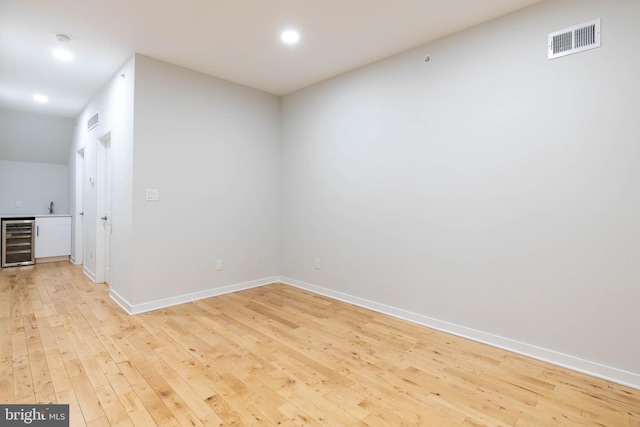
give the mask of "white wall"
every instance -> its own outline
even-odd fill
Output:
[[[59,164],[7,161],[0,160],[0,214],[23,214],[27,215],[48,213],[50,202],[54,202],[55,213],[68,213],[68,165]],[[16,207],[17,200],[23,204],[21,208]]]
[[[279,97],[237,85],[137,54],[115,76],[109,85],[93,99],[78,118],[73,147],[69,154],[70,169],[76,171],[77,151],[83,150],[86,165],[84,198],[85,244],[88,249],[84,258],[85,273],[95,278],[99,269],[95,254],[98,246],[102,212],[98,212],[97,187],[88,183],[91,176],[99,177],[97,166],[97,147],[101,138],[110,132],[113,155],[112,238],[111,254],[112,278],[109,286],[112,296],[129,311],[138,312],[234,289],[273,281],[279,269],[280,225],[280,168]],[[86,132],[86,120],[98,111],[101,124],[90,132]],[[145,201],[146,188],[159,189],[160,200],[152,202]],[[223,259],[223,270],[216,271],[216,259]],[[75,171],[69,185],[75,190]],[[70,205],[76,206],[75,193]]]
[[[98,240],[97,235],[102,224],[99,218],[105,212],[98,212],[97,183],[93,186],[89,181],[90,177],[97,177],[97,147],[100,138],[110,133],[113,156],[112,202],[112,216],[113,232],[111,242],[111,262],[113,273],[110,287],[126,297],[133,294],[132,275],[132,243],[133,237],[132,220],[133,111],[135,71],[135,62],[133,57],[117,72],[113,78],[89,103],[77,118],[73,142],[69,155],[70,180],[69,185],[75,224],[81,223],[76,206],[76,169],[77,151],[84,150],[85,167],[84,198],[85,245],[88,250],[83,260],[85,272],[91,277],[96,278],[96,248]],[[100,124],[88,132],[86,121],[98,111]],[[76,253],[75,229],[72,250],[74,259],[83,259]]]
[[[280,178],[279,101],[277,97],[136,54],[135,117],[133,180],[133,236],[134,295],[126,302],[136,305],[183,296],[277,276],[279,264]],[[146,188],[159,189],[159,201],[145,201]],[[223,271],[215,271],[216,259],[223,259]]]
[[[69,213],[68,201],[69,197],[67,186],[68,178],[68,166],[66,162],[66,154],[72,141],[73,120],[66,118],[0,108],[0,214],[23,214],[27,215],[48,213],[49,203],[53,200],[56,213]],[[22,208],[16,208],[16,201],[22,201]]]
[[[66,164],[66,156],[72,141],[73,125],[72,119],[28,112],[12,110],[0,108],[0,160],[36,163],[43,163]]]
[[[356,300],[385,305],[426,321],[446,325],[476,338],[522,348],[557,361],[568,355],[568,365],[586,361],[589,370],[640,386],[640,285],[640,134],[638,130],[640,83],[640,51],[630,41],[640,40],[640,4],[636,1],[563,0],[545,2],[283,97],[283,227],[282,274],[292,282]],[[547,33],[602,17],[602,48],[548,62]],[[314,258],[320,258],[321,270],[314,269]]]

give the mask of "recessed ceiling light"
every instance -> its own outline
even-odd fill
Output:
[[[57,48],[59,49],[54,49],[53,48],[52,53],[54,57],[61,61],[66,61],[64,62],[70,61],[73,59],[73,55],[70,51],[63,49],[61,49]]]
[[[45,103],[49,101],[48,97],[44,95],[40,94],[36,94],[32,96],[34,100],[35,101],[39,103]]]
[[[287,30],[281,33],[281,40],[286,44],[291,44],[289,45],[296,44],[300,40],[300,36],[298,32],[294,30]]]

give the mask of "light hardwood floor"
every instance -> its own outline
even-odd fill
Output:
[[[314,426],[501,426],[554,426],[559,425],[640,426],[640,391],[631,389],[376,313],[281,284],[276,284],[129,317],[109,298],[107,286],[92,284],[82,273],[81,268],[66,262],[0,270],[0,403],[69,403],[72,426],[199,426],[204,425],[237,426],[253,425]]]

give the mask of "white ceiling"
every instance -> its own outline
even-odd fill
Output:
[[[75,117],[88,101],[135,52],[278,95],[282,95],[388,56],[536,3],[541,0],[54,0],[0,0],[0,107],[67,117]],[[75,58],[71,63],[60,63],[50,54],[51,48],[64,46],[55,39],[55,33],[69,34],[74,39],[67,47],[74,52]],[[294,47],[283,45],[279,40],[280,31],[295,27],[301,34],[301,42]],[[32,96],[36,91],[48,95],[50,102],[43,105],[34,103]]]

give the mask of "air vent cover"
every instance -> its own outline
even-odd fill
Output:
[[[87,122],[87,130],[89,131],[97,126],[99,122],[99,115],[97,111]]]
[[[601,41],[600,18],[589,22],[555,32],[549,34],[548,38],[549,42],[548,47],[548,58],[552,59],[567,55],[576,53],[595,48],[600,47]]]

